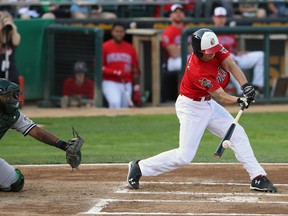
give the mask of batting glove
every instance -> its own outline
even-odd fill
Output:
[[[240,106],[246,108],[244,109],[248,109],[251,103],[254,103],[255,101],[254,99],[245,97],[239,97],[237,100],[237,102]]]
[[[243,96],[247,98],[253,99],[253,101],[256,95],[256,92],[253,86],[247,83],[245,84],[242,86],[241,87],[242,91],[243,89]]]

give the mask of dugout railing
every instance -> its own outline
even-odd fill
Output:
[[[247,35],[259,35],[263,37],[260,37],[262,47],[259,48],[259,50],[263,50],[265,54],[264,61],[264,98],[257,98],[257,101],[266,103],[273,102],[287,102],[288,100],[287,94],[281,97],[277,96],[271,96],[272,87],[269,83],[269,79],[270,75],[269,71],[270,65],[270,59],[269,59],[272,47],[271,46],[271,41],[272,35],[284,35],[285,45],[283,46],[285,58],[285,67],[284,71],[281,76],[288,77],[288,41],[287,37],[288,33],[288,27],[263,27],[241,26],[236,27],[208,27],[217,34],[224,34]],[[187,56],[187,50],[188,42],[187,38],[192,35],[192,33],[199,29],[199,27],[190,27],[192,28],[187,28],[183,30],[181,37],[182,68],[181,73],[181,77],[183,76],[185,68]]]
[[[86,62],[89,70],[86,76],[94,80],[95,86],[94,90],[95,92],[95,104],[98,108],[103,106],[102,86],[102,55],[103,29],[92,27],[75,27],[53,24],[46,27],[46,39],[47,43],[46,56],[46,68],[44,100],[39,102],[39,106],[44,107],[59,106],[62,93],[62,89],[63,83],[66,78],[75,76],[72,69],[75,62],[80,60]]]

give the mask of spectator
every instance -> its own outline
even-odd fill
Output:
[[[18,32],[12,16],[9,12],[5,11],[0,11],[0,43],[1,41],[0,48],[0,55],[1,73],[0,77],[3,78],[9,79],[9,80],[18,84],[19,75],[16,64],[15,58],[15,54],[17,46],[20,44],[20,36]]]
[[[76,19],[88,19],[89,15],[89,8],[85,5],[72,4],[70,8],[71,18]]]
[[[91,6],[90,17],[92,19],[116,19],[117,17],[117,15],[115,13],[103,11],[103,7],[100,5],[93,5]]]
[[[76,106],[80,107],[83,105],[87,107],[92,107],[95,105],[94,102],[94,82],[90,79],[84,76],[87,72],[88,74],[88,69],[86,63],[82,61],[79,61],[74,64],[73,71],[75,76],[73,77],[68,78],[64,81],[61,102],[61,107],[64,108],[71,106]]]
[[[181,47],[181,36],[182,30],[187,26],[184,24],[185,16],[184,9],[183,5],[179,4],[173,4],[170,9],[170,18],[172,22],[164,31],[162,35],[162,46],[164,49],[166,57],[166,65],[167,73],[163,73],[162,77],[163,75],[161,86],[161,91],[162,101],[172,100],[172,101],[176,100],[178,94],[179,76],[180,72],[182,68]],[[191,53],[191,45],[188,48],[188,53]]]
[[[237,15],[234,17],[245,18],[262,18],[266,17],[266,10],[264,9],[262,4],[258,3],[253,0],[246,0],[245,3],[239,3],[236,12]]]
[[[268,2],[267,4],[267,8],[269,16],[274,17],[287,17],[288,15],[288,7],[287,9],[285,1],[279,1],[275,2]]]
[[[175,71],[180,71],[181,69],[182,62],[181,57],[181,36],[182,30],[186,27],[184,23],[185,16],[183,6],[180,4],[173,4],[170,9],[170,18],[172,21],[171,25],[166,28],[162,35],[162,47],[165,49],[167,57],[167,68],[168,72]]]
[[[53,146],[61,150],[66,151],[66,157],[70,155],[71,157],[71,150],[75,149],[75,153],[72,156],[73,159],[67,160],[67,162],[73,169],[75,164],[76,165],[81,163],[82,156],[81,155],[81,147],[83,143],[79,145],[75,141],[76,138],[67,142],[62,140],[50,132],[40,127],[36,124],[27,116],[19,111],[19,97],[21,90],[19,86],[15,83],[11,82],[6,79],[0,78],[0,111],[1,115],[0,134],[0,139],[4,138],[3,137],[10,128],[20,133],[24,136],[28,135],[41,142],[48,145]],[[16,192],[21,191],[24,186],[24,176],[19,169],[15,168],[6,162],[4,159],[0,158],[0,191],[10,192]]]
[[[153,17],[161,17],[161,15],[162,15],[165,17],[169,17],[171,9],[172,4],[165,4],[163,5],[156,5],[155,7],[155,11],[153,15]],[[191,2],[186,0],[188,3],[183,6],[183,10],[186,16],[190,16],[190,17],[194,15],[194,13],[195,3],[189,3]],[[161,10],[163,10],[163,14],[162,14],[161,14]]]
[[[238,42],[235,35],[223,35],[219,34],[218,37],[219,41],[230,53],[232,57],[241,69],[242,70],[249,70],[253,69],[253,78],[252,83],[257,91],[261,93],[263,89],[264,83],[264,51],[238,51]],[[213,22],[215,27],[224,27],[226,23],[227,19],[227,10],[223,7],[217,7],[214,11]],[[237,81],[231,76],[231,80],[235,87],[237,95],[241,95],[242,91]]]
[[[232,17],[234,14],[234,10],[231,0],[211,0],[207,1],[197,0],[196,3],[195,9],[194,16],[198,18],[202,17],[207,18],[211,18],[209,17],[213,16],[214,10],[216,7],[220,7],[221,6],[226,8],[227,10],[227,15],[228,17]]]
[[[104,95],[108,103],[109,108],[126,108],[132,105],[130,100],[132,93],[132,84],[133,86],[133,101],[137,106],[141,106],[141,102],[140,87],[139,83],[140,79],[140,71],[138,61],[138,59],[135,48],[128,42],[124,41],[125,33],[125,29],[123,25],[119,23],[115,23],[112,28],[111,32],[112,38],[103,44],[103,82],[102,86]]]
[[[69,5],[61,4],[66,2],[66,0],[58,0],[52,1],[54,2],[50,4],[48,0],[42,0],[40,1],[44,3],[48,3],[46,5],[42,5],[41,8],[43,12],[42,18],[51,18],[49,19],[58,18],[70,18],[71,16],[70,11],[70,7]]]
[[[86,19],[90,18],[95,19],[116,19],[117,17],[118,16],[114,13],[110,12],[104,12],[102,6],[100,5],[91,5],[91,7],[86,5],[84,5],[72,4],[70,9],[71,15],[72,18],[77,19]]]

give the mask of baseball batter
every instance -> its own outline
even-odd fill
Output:
[[[62,150],[66,151],[66,155],[67,161],[71,166],[72,168],[76,168],[80,165],[81,161],[81,151],[80,149],[83,143],[84,142],[82,138],[78,136],[74,138],[67,142],[60,139],[51,133],[39,127],[31,120],[27,116],[20,112],[18,107],[20,102],[19,95],[21,91],[18,85],[5,79],[1,78],[0,83],[0,140],[10,128],[23,134],[23,136],[29,135],[34,138],[44,143],[58,148]],[[0,191],[10,191],[17,192],[23,189],[24,183],[24,176],[19,169],[14,168],[3,159],[0,158]]]
[[[103,44],[103,81],[102,83],[103,93],[108,102],[109,108],[125,108],[129,107],[129,101],[131,99],[126,97],[131,97],[133,91],[133,99],[136,104],[140,106],[141,104],[139,80],[140,74],[138,59],[135,48],[129,43],[123,40],[125,36],[125,29],[123,25],[118,23],[113,25],[111,35],[112,33],[112,39],[107,41]]]
[[[127,179],[130,186],[135,189],[139,189],[139,180],[141,176],[156,176],[166,172],[174,170],[191,162],[196,154],[201,139],[206,128],[212,133],[219,137],[223,138],[234,119],[228,111],[222,107],[219,103],[226,104],[239,104],[247,109],[252,102],[254,102],[255,92],[254,88],[247,81],[244,74],[232,58],[227,50],[219,43],[216,34],[209,29],[202,28],[192,34],[192,44],[193,52],[188,59],[184,76],[181,83],[179,95],[175,105],[180,124],[179,147],[144,160],[130,161]],[[276,187],[267,179],[265,170],[260,165],[255,157],[248,138],[243,128],[238,123],[231,138],[231,147],[234,152],[236,157],[242,164],[250,176],[251,182],[250,188],[255,190],[275,192],[277,191]],[[229,82],[231,72],[242,87],[243,93],[243,97],[236,97],[228,94],[223,90]],[[212,98],[217,99],[218,103]]]

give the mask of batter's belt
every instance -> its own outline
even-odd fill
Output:
[[[203,97],[194,98],[188,97],[182,94],[180,94],[180,95],[188,98],[193,100],[194,101],[208,101],[212,99],[211,96],[211,95]]]

